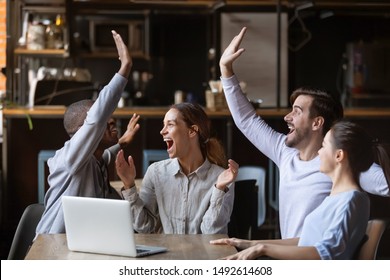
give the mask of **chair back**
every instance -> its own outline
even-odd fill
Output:
[[[144,176],[149,166],[150,165],[154,162],[164,160],[169,158],[169,156],[166,150],[154,149],[144,149],[143,152],[143,176]]]
[[[358,255],[357,259],[362,260],[375,260],[376,258],[377,252],[382,236],[386,229],[390,221],[383,219],[373,219],[368,222],[366,233],[367,240],[361,245]]]
[[[236,178],[236,182],[238,181],[249,180],[253,179],[256,180],[257,194],[257,221],[256,225],[259,229],[259,227],[264,224],[266,215],[266,200],[265,193],[266,171],[264,167],[258,166],[240,166],[238,174]]]
[[[54,157],[56,150],[40,150],[38,154],[38,203],[43,204],[44,202],[44,198],[46,190],[46,186],[45,182],[47,182],[47,176],[45,172],[47,168],[47,164],[48,159]]]
[[[234,201],[232,213],[230,219],[228,226],[228,237],[234,237],[244,239],[251,239],[252,229],[256,227],[256,215],[255,215],[257,208],[257,193],[256,180],[252,179],[253,180],[241,180],[235,182],[234,197]]]
[[[8,256],[8,260],[22,260],[24,259],[33,240],[36,234],[36,227],[39,222],[44,211],[44,204],[32,204],[26,207],[19,222],[16,230],[14,236]]]

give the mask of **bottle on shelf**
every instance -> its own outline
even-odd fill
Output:
[[[54,39],[55,37],[54,44],[54,48],[57,49],[63,49],[64,47],[64,21],[62,15],[58,14],[56,17],[55,26],[55,30],[54,35],[55,33]]]
[[[46,33],[45,37],[46,43],[46,49],[55,49],[55,43],[54,45],[55,39],[55,32],[54,28],[55,24],[51,22],[46,26]]]
[[[48,24],[46,28],[46,48],[49,49],[64,49],[64,21],[62,15],[58,14],[56,17],[55,22],[53,23]]]

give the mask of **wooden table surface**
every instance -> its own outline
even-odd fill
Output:
[[[39,235],[26,256],[25,260],[112,260],[131,259],[146,260],[144,259],[157,260],[215,260],[233,254],[237,252],[234,247],[226,245],[213,245],[209,244],[210,240],[226,237],[228,235],[220,234],[198,234],[186,235],[164,234],[135,234],[137,244],[160,246],[168,248],[167,252],[139,258],[134,258],[119,256],[86,253],[70,251],[67,246],[66,234],[46,234]]]

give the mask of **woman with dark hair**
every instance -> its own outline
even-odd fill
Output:
[[[261,256],[266,256],[277,259],[352,259],[365,234],[369,217],[370,207],[369,197],[361,188],[359,184],[360,174],[371,166],[377,157],[389,183],[390,160],[389,156],[381,145],[372,140],[370,136],[357,124],[345,121],[341,121],[334,124],[330,130],[325,136],[322,146],[318,153],[320,158],[320,171],[329,176],[332,181],[332,187],[330,195],[313,211],[305,219],[300,237],[280,240],[259,240],[222,239],[211,241],[212,244],[230,244],[243,250],[238,253],[227,257],[227,259],[254,259]]]
[[[126,161],[122,152],[118,153],[116,163],[116,170],[124,185],[122,192],[123,197],[131,203],[134,227],[137,232],[150,233],[160,232],[172,234],[200,234],[227,233],[227,227],[233,207],[234,197],[234,183],[238,170],[238,164],[231,159],[226,161],[224,150],[219,140],[211,136],[210,120],[200,105],[189,103],[172,105],[165,115],[162,129],[160,133],[167,145],[167,151],[169,159],[156,162],[150,165],[145,174],[140,192],[136,190],[134,181],[136,174],[133,160],[130,155]]]

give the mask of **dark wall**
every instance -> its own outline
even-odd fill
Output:
[[[343,56],[346,51],[346,43],[356,42],[386,44],[390,43],[390,18],[386,17],[381,14],[368,15],[354,14],[338,14],[337,12],[332,16],[321,20],[319,12],[306,13],[308,14],[303,13],[303,21],[307,29],[311,34],[312,38],[300,50],[289,52],[289,83],[290,91],[298,87],[309,85],[329,90],[340,97],[344,85],[343,81],[344,73],[342,66],[348,62]],[[289,36],[290,44],[295,47],[304,37],[302,27],[295,21],[290,28]]]
[[[171,15],[159,14],[151,16],[151,39],[150,43],[154,77],[153,84],[150,90],[147,94],[151,104],[169,105],[173,103],[174,99],[173,97],[176,90],[181,90],[187,93],[192,93],[195,100],[202,104],[205,104],[204,97],[205,83],[207,86],[208,80],[207,66],[208,42],[208,34],[210,31],[209,15],[189,14]]]
[[[149,14],[149,57],[133,57],[133,72],[148,73],[145,82],[135,83],[131,74],[126,90],[128,94],[126,101],[126,105],[154,106],[167,105],[174,103],[174,91],[179,90],[192,94],[192,100],[205,105],[204,92],[209,80],[208,63],[208,54],[211,28],[210,24],[211,16],[207,14],[187,12],[183,13],[160,13]],[[92,52],[89,56],[80,56],[72,62],[78,67],[84,67],[89,69],[93,80],[102,85],[107,83],[119,66],[119,61],[114,57],[100,57]],[[88,27],[85,19],[77,21],[83,37],[75,52],[89,52],[88,33],[84,30]],[[142,96],[135,95],[138,91],[142,93]]]

